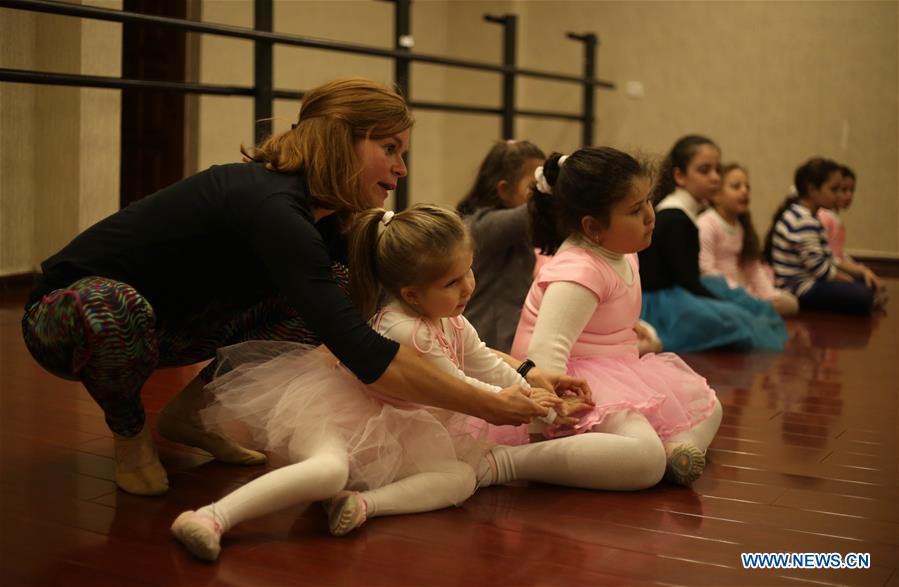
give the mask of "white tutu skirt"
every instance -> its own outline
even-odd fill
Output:
[[[330,355],[297,343],[265,341],[253,341],[221,349],[218,354],[219,366],[216,376],[206,387],[215,400],[199,414],[207,429],[237,436],[253,448],[270,452],[292,463],[305,459],[324,442],[344,444],[349,460],[348,488],[358,490],[374,489],[410,475],[431,470],[429,465],[438,461],[457,460],[469,463],[475,470],[492,443],[486,440],[488,426],[480,420],[450,411],[413,404],[391,403],[374,395]]]

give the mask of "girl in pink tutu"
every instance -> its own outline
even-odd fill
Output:
[[[299,504],[325,500],[332,534],[344,535],[374,516],[428,511],[460,504],[476,490],[478,469],[491,470],[481,462],[491,445],[486,423],[448,410],[406,403],[374,395],[327,352],[292,343],[251,342],[221,350],[220,363],[225,370],[205,388],[215,399],[201,414],[204,425],[215,432],[239,423],[252,438],[251,445],[275,454],[290,463],[251,481],[218,501],[197,510],[182,513],[172,525],[173,534],[197,557],[213,561],[219,556],[221,535],[241,522]],[[545,407],[562,403],[553,392],[529,387],[523,375],[535,378],[537,370],[517,372],[500,354],[486,348],[462,314],[474,287],[471,238],[456,213],[433,206],[417,206],[397,214],[377,208],[360,213],[354,224],[350,245],[351,293],[357,306],[381,335],[411,346],[442,369],[495,393],[525,393]],[[582,383],[566,376],[553,377],[543,371],[551,387],[582,389]],[[509,441],[525,441],[520,431],[510,428]],[[583,408],[585,401],[568,402]]]
[[[655,217],[649,194],[650,182],[645,168],[628,154],[609,148],[582,148],[567,158],[554,153],[537,172],[537,189],[529,205],[535,246],[554,256],[540,271],[526,297],[511,354],[528,358],[545,369],[566,370],[572,376],[585,379],[592,389],[595,406],[585,412],[575,425],[549,425],[543,431],[544,436],[621,437],[640,440],[647,449],[643,452],[628,450],[626,459],[644,459],[644,470],[661,466],[669,480],[687,486],[700,476],[705,464],[705,453],[721,422],[721,406],[713,390],[676,355],[669,353],[639,355],[635,330],[641,310],[641,287],[636,253],[650,245]],[[658,450],[665,452],[659,465]]]

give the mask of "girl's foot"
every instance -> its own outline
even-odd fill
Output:
[[[330,533],[335,536],[342,536],[361,526],[366,521],[367,507],[364,500],[359,492],[349,491],[342,491],[324,503],[328,515]]]
[[[210,515],[193,511],[185,511],[177,517],[171,527],[172,534],[196,557],[208,561],[214,561],[218,558],[220,551],[220,542],[222,530],[218,522]]]
[[[665,479],[673,483],[685,486],[689,486],[699,478],[703,472],[706,460],[704,453],[692,444],[665,445],[667,458]]]
[[[221,462],[232,464],[247,465],[263,464],[266,460],[266,456],[260,452],[244,448],[228,437],[204,429],[199,419],[198,411],[203,405],[202,397],[204,382],[198,376],[162,409],[157,419],[157,429],[160,435],[171,441],[199,448],[208,452]]]
[[[149,496],[161,495],[167,492],[169,487],[166,471],[161,464],[149,428],[145,423],[143,428],[135,437],[125,437],[114,434],[115,474],[115,481],[118,487],[126,492],[138,495]]]

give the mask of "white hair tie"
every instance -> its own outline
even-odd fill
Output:
[[[391,210],[387,210],[383,215],[380,221],[384,226],[387,226],[393,218],[395,216],[395,212]]]
[[[552,194],[552,188],[549,184],[543,172],[544,168],[540,166],[535,169],[534,175],[537,189],[542,193],[550,195]]]
[[[544,173],[544,166],[538,166],[534,173],[537,188],[540,192],[551,195],[552,193],[552,187],[549,183]],[[558,165],[560,168],[568,157],[567,155],[562,155],[558,160]]]

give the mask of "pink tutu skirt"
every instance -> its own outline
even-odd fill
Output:
[[[703,377],[695,372],[674,353],[649,354],[639,357],[635,354],[628,355],[595,356],[571,359],[566,367],[569,374],[586,380],[591,387],[595,406],[580,415],[580,421],[572,426],[550,426],[543,433],[548,437],[566,436],[586,432],[604,420],[607,415],[626,410],[642,413],[663,440],[691,428],[711,415],[715,407],[716,394]]]
[[[375,396],[330,355],[296,343],[254,341],[220,349],[217,377],[205,387],[213,394],[214,401],[199,413],[206,428],[233,435],[257,450],[264,450],[290,462],[300,462],[325,438],[345,444],[349,460],[348,488],[358,490],[377,488],[413,474],[430,470],[429,463],[445,460],[461,460],[475,468],[492,444],[486,440],[488,426],[481,421],[455,412],[412,404],[389,403]]]

